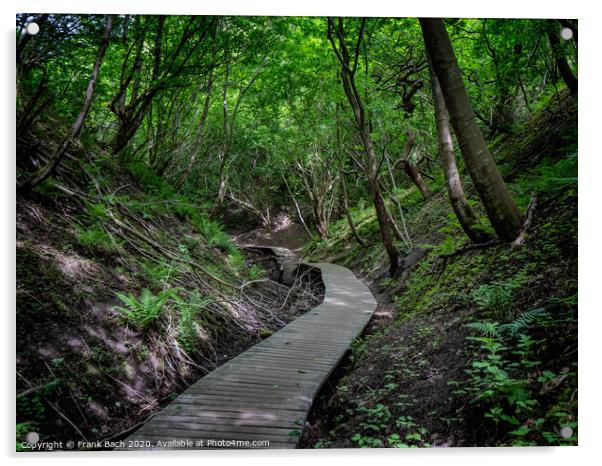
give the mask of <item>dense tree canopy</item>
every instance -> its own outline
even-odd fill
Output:
[[[467,168],[495,231],[506,241],[518,232],[522,221],[499,176],[491,178],[495,165],[480,164],[482,148],[471,147],[472,139],[454,123],[458,113],[445,88],[451,86],[443,59],[456,60],[460,80],[467,92],[465,115],[486,138],[510,132],[542,97],[556,94],[565,86],[576,92],[576,42],[559,40],[559,30],[565,24],[577,32],[575,23],[567,21],[479,19],[447,21],[438,31],[450,37],[453,49],[441,49],[430,68],[418,20],[407,18],[336,19],[316,18],[219,17],[18,15],[18,135],[33,131],[35,121],[50,113],[83,123],[83,140],[95,140],[123,164],[143,163],[182,192],[211,207],[212,215],[218,217],[225,202],[240,207],[267,226],[278,205],[297,205],[297,214],[321,237],[327,237],[329,219],[344,215],[341,177],[347,177],[347,202],[352,204],[365,197],[373,198],[392,263],[398,261],[395,240],[411,250],[412,241],[404,229],[403,208],[395,193],[404,183],[414,182],[428,198],[428,179],[437,174],[437,128],[430,82],[438,73],[447,105],[452,105],[451,122],[459,139],[461,155],[468,156]],[[45,168],[25,156],[20,161],[22,190],[48,177],[62,156],[57,153]],[[25,34],[21,27],[34,19],[42,29],[36,37]],[[90,78],[96,60],[100,75],[91,88]],[[87,89],[92,92],[89,108],[82,114]],[[81,135],[79,129],[65,135],[67,143]],[[475,226],[486,234],[487,220]],[[109,40],[103,52],[103,29]],[[470,238],[480,237],[467,227]]]

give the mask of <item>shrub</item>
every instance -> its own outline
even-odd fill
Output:
[[[100,221],[105,220],[108,216],[107,209],[105,205],[101,203],[94,204],[87,204],[88,215],[92,221],[97,222],[95,221]]]

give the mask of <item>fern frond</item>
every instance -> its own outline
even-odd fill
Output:
[[[543,318],[550,316],[545,308],[537,308],[526,312],[522,314],[513,321],[509,323],[501,325],[499,329],[503,332],[507,332],[511,335],[515,335],[519,332],[532,324],[536,321]]]
[[[466,325],[470,329],[475,331],[480,334],[490,337],[498,337],[500,333],[499,330],[500,325],[496,322],[473,322]]]

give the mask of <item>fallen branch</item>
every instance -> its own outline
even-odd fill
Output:
[[[443,273],[450,258],[456,257],[465,253],[476,250],[484,249],[495,246],[501,244],[501,241],[497,239],[482,243],[474,243],[470,244],[451,253],[438,255],[435,259],[432,267],[430,273],[434,273],[438,264],[442,259],[443,265],[439,274]]]

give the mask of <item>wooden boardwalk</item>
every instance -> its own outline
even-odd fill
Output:
[[[325,297],[323,303],[298,318],[276,333],[216,369],[196,382],[125,441],[125,450],[140,449],[266,448],[295,448],[315,396],[346,353],[352,340],[362,332],[376,308],[376,303],[370,291],[346,268],[327,263],[311,264],[320,269],[325,287]],[[286,250],[279,249],[275,255],[287,255]]]

